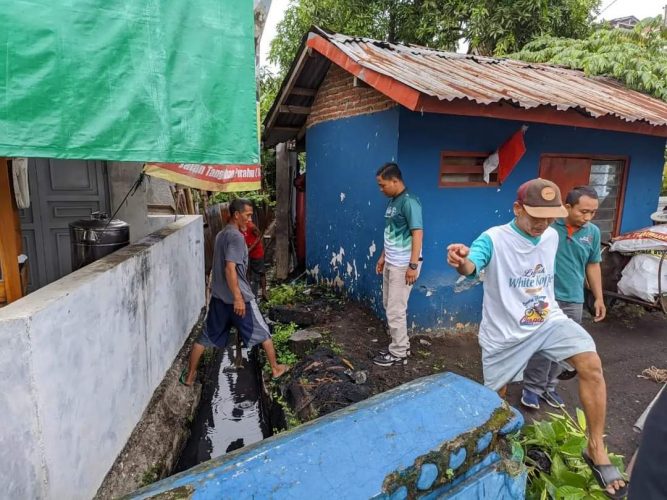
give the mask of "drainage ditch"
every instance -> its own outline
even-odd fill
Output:
[[[191,425],[191,434],[173,473],[184,471],[200,463],[262,440],[272,435],[273,428],[281,428],[285,418],[270,405],[268,396],[263,389],[261,365],[257,348],[242,351],[243,363],[239,369],[235,364],[235,348],[231,346],[223,350],[213,350],[202,374],[202,392],[201,401],[196,415]]]

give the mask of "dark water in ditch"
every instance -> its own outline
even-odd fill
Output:
[[[191,427],[191,435],[182,453],[174,473],[186,470],[200,463],[259,441],[271,435],[271,427],[268,419],[267,403],[262,394],[260,382],[261,374],[256,350],[249,351],[243,348],[243,366],[237,369],[234,364],[235,350],[232,346],[217,352],[216,357],[204,372],[202,398],[195,418]]]

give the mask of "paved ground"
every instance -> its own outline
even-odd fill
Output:
[[[667,368],[667,316],[656,312],[647,313],[642,307],[618,305],[611,309],[608,319],[601,323],[585,322],[585,326],[595,339],[602,360],[608,392],[607,441],[609,449],[627,457],[626,464],[638,444],[639,434],[633,431],[634,423],[660,389],[659,384],[637,377],[644,369],[654,365],[660,368]],[[576,379],[561,382],[559,391],[570,409],[580,406],[577,390]],[[509,400],[512,405],[523,410],[527,420],[544,416],[544,409],[537,411],[525,409],[519,404],[520,385],[516,384],[511,387]]]

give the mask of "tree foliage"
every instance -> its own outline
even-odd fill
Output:
[[[587,36],[591,31],[591,27],[600,4],[600,0],[475,0],[464,3],[469,7],[463,11],[465,28],[462,35],[469,40],[471,46],[477,53],[485,55],[504,55],[518,50],[532,40],[540,36],[548,35],[557,37],[580,38]]]
[[[272,42],[269,59],[279,66],[281,74],[285,74],[294,57],[303,37],[312,24],[351,36],[360,36],[393,42],[417,44],[443,50],[454,50],[459,40],[465,37],[469,42],[471,51],[482,54],[502,54],[515,51],[534,38],[543,35],[570,37],[583,37],[589,34],[592,21],[600,0],[291,0],[283,19],[278,25],[276,38]]]
[[[258,74],[259,86],[260,112],[261,121],[263,121],[271,107],[276,96],[280,88],[281,80],[266,67],[261,67]]]
[[[561,65],[573,69],[580,69],[590,76],[607,76],[615,78],[629,87],[652,95],[667,102],[667,30],[664,26],[661,17],[645,19],[632,30],[613,29],[608,26],[603,26],[584,39],[579,40],[547,36],[539,38],[527,44],[521,51],[510,56],[514,58],[530,62],[537,62]]]

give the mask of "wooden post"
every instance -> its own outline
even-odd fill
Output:
[[[275,236],[276,244],[275,250],[276,270],[276,279],[286,279],[289,273],[289,238],[290,194],[291,189],[290,180],[290,174],[287,148],[285,143],[281,143],[276,146],[276,224]]]
[[[18,223],[18,210],[15,203],[9,172],[9,165],[6,158],[0,158],[0,264],[7,302],[13,302],[23,296],[18,259],[21,250],[20,241],[20,227]]]

